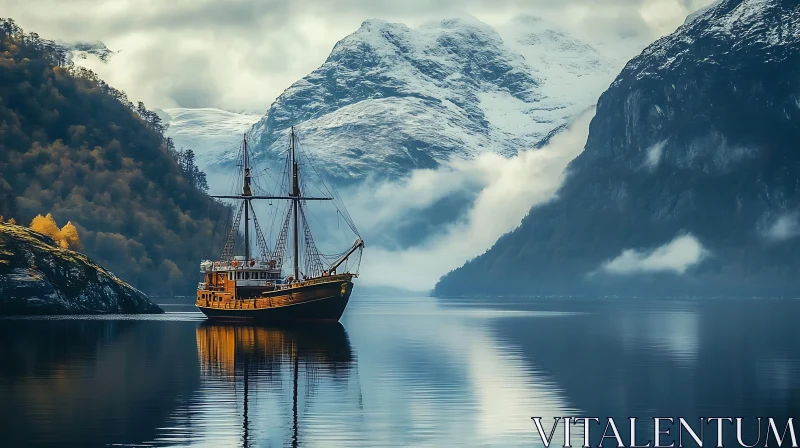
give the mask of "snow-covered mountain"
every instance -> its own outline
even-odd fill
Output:
[[[721,0],[688,20],[676,32],[658,40],[631,61],[599,99],[585,149],[568,167],[570,173],[556,200],[532,210],[517,229],[500,238],[490,250],[439,280],[437,295],[496,294],[755,295],[782,295],[798,297],[800,285],[797,274],[800,263],[800,101],[800,3],[796,0]],[[484,280],[502,278],[502,282]]]
[[[688,15],[684,22],[685,25],[690,23],[699,17],[705,14],[707,11],[716,6],[724,0],[715,0],[707,5],[696,10]]]
[[[175,143],[176,148],[192,149],[195,153],[199,167],[204,170],[208,170],[219,158],[231,153],[235,154],[244,134],[262,117],[256,114],[238,113],[212,108],[171,108],[156,111],[164,122],[169,125],[167,135],[171,137]]]
[[[593,104],[613,78],[613,65],[592,47],[568,35],[565,31],[532,17],[519,17],[496,29],[472,18],[446,20],[417,28],[376,20],[365,21],[357,31],[338,42],[323,65],[291,86],[273,103],[268,112],[254,127],[255,148],[262,158],[270,158],[286,148],[288,128],[294,123],[305,147],[323,161],[329,173],[344,181],[362,179],[371,175],[398,177],[415,168],[430,168],[453,158],[469,159],[488,151],[510,156],[522,149],[536,147],[551,133]],[[228,153],[227,163],[232,163],[234,153]]]

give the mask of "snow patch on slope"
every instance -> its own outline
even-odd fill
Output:
[[[527,64],[546,87],[546,95],[539,99],[538,107],[543,110],[564,108],[570,114],[579,113],[590,105],[586,101],[596,100],[600,93],[606,89],[614,79],[616,72],[614,64],[589,44],[576,39],[564,30],[538,17],[527,15],[522,15],[514,18],[498,29],[508,48],[522,56]]]
[[[663,150],[666,144],[667,140],[664,140],[649,147],[646,151],[646,156],[644,166],[651,170],[655,169],[658,165],[662,158]]]
[[[522,136],[534,129],[538,132],[546,132],[552,129],[553,125],[548,122],[537,121],[537,117],[530,113],[532,109],[531,105],[504,91],[492,91],[478,93],[479,106],[487,120],[491,123],[493,128],[505,133],[517,136]]]

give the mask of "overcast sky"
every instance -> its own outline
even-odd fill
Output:
[[[121,50],[105,66],[98,61],[84,62],[112,85],[127,92],[132,101],[142,100],[150,107],[217,107],[235,111],[246,110],[263,113],[280,93],[292,83],[322,64],[336,42],[357,29],[364,20],[374,18],[415,26],[425,22],[469,14],[491,25],[498,25],[518,14],[537,15],[560,25],[613,56],[628,56],[678,27],[689,13],[707,4],[711,0],[235,0],[225,1],[189,0],[0,0],[0,14],[14,19],[28,31],[35,31],[45,38],[65,40],[100,40],[113,50]]]

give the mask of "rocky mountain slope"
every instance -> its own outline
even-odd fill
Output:
[[[163,313],[162,309],[152,302],[142,293],[129,285],[82,254],[61,248],[50,238],[21,226],[0,223],[0,315],[17,314],[83,314],[106,313]]]
[[[800,293],[796,272],[800,265],[800,222],[800,83],[800,2],[793,0],[723,0],[655,43],[631,61],[599,100],[584,152],[569,165],[570,174],[555,201],[532,210],[518,229],[502,237],[488,252],[442,278],[436,287],[436,295],[489,294],[605,294],[660,295],[680,294],[791,295]]]
[[[452,19],[416,28],[375,20],[365,21],[357,31],[338,42],[323,65],[292,85],[273,103],[268,112],[254,127],[254,147],[261,157],[270,158],[286,148],[288,127],[294,123],[306,149],[315,154],[334,177],[347,181],[374,175],[398,177],[415,168],[430,168],[452,158],[472,158],[487,151],[513,156],[519,149],[535,147],[550,133],[590,106],[613,78],[611,64],[592,47],[570,36],[564,31],[533,17],[519,17],[497,30],[474,19]],[[223,164],[231,164],[236,152],[228,152]]]

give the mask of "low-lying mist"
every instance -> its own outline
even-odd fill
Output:
[[[414,290],[430,290],[442,275],[489,249],[499,237],[517,227],[531,208],[554,199],[564,179],[568,163],[582,152],[587,139],[589,124],[594,115],[593,107],[577,118],[570,127],[551,138],[548,144],[539,149],[525,150],[510,158],[488,153],[472,160],[455,160],[434,169],[414,170],[404,179],[385,181],[371,179],[338,191],[366,244],[360,269],[360,284],[367,286],[383,286]],[[355,237],[335,209],[318,203],[307,206],[307,217],[317,245],[322,253],[339,253],[349,248]],[[277,228],[287,204],[259,201],[257,211],[262,228]],[[209,182],[214,192],[228,189],[231,177],[209,172]],[[273,245],[278,231],[274,230],[267,237],[268,244]]]
[[[416,170],[407,178],[396,182],[368,183],[348,193],[347,204],[356,223],[363,229],[367,245],[361,270],[363,284],[384,285],[418,290],[432,288],[442,275],[489,249],[499,237],[517,227],[531,208],[554,198],[563,181],[567,164],[582,152],[588,135],[588,126],[595,113],[593,108],[581,116],[565,131],[553,137],[547,145],[539,149],[522,151],[516,157],[508,158],[493,154],[486,154],[473,160],[456,161],[432,170]],[[391,240],[409,223],[441,218],[436,207],[448,208],[451,218],[420,234],[411,245]],[[448,198],[456,198],[455,204],[447,203]],[[380,242],[370,246],[370,240]]]

